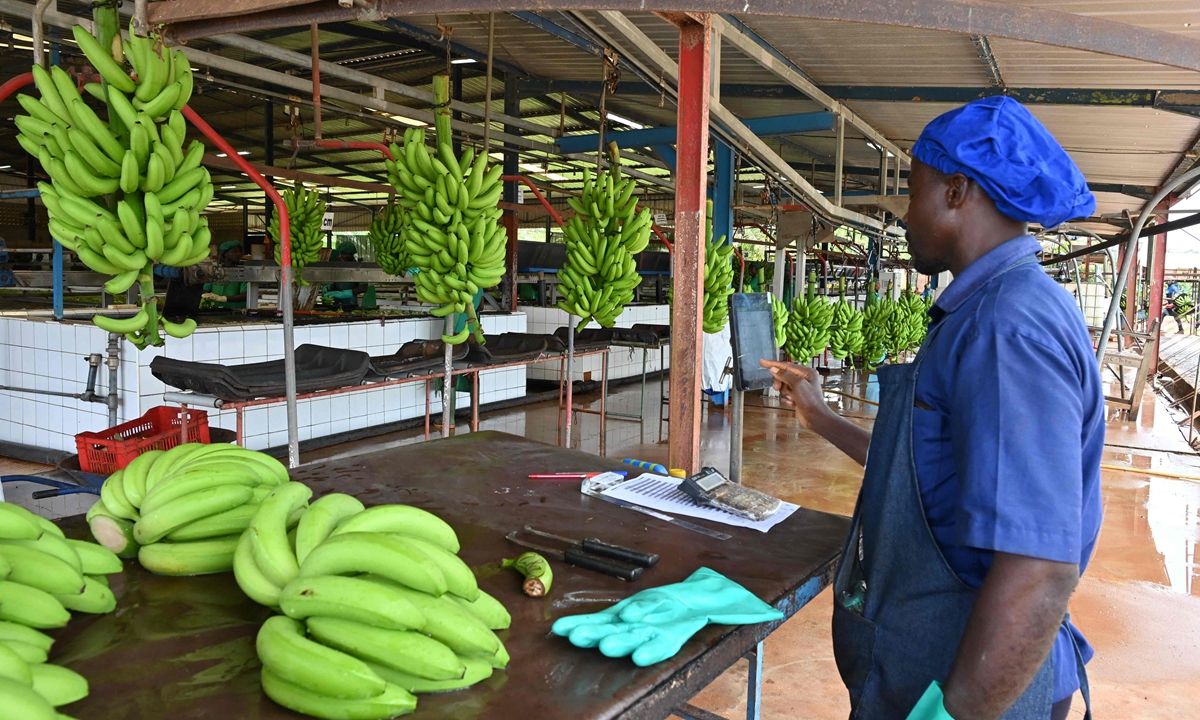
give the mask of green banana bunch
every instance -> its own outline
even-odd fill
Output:
[[[89,510],[86,517],[93,536],[106,548],[121,557],[136,557],[145,568],[158,574],[188,576],[230,571],[238,539],[277,486],[287,483],[287,469],[271,456],[232,445],[189,443],[168,450],[144,452],[124,469],[110,476],[101,487],[101,500]]]
[[[923,342],[927,332],[929,320],[928,307],[923,299],[909,288],[906,288],[899,302],[900,313],[903,318],[904,332],[908,349],[918,348]]]
[[[317,261],[323,244],[322,224],[327,205],[321,198],[320,192],[315,188],[310,190],[301,185],[283,190],[280,194],[288,211],[289,219],[291,264],[297,271],[309,264]],[[281,263],[280,226],[279,213],[274,213],[268,228],[268,233],[274,244],[274,255],[277,263]]]
[[[89,94],[111,105],[114,115],[107,124],[89,107],[66,72],[56,65],[48,72],[37,65],[32,70],[40,98],[22,94],[17,97],[26,113],[16,117],[19,144],[39,161],[52,182],[38,184],[49,215],[51,235],[95,271],[114,276],[104,286],[107,293],[118,295],[139,284],[143,304],[135,317],[120,319],[95,316],[95,325],[109,332],[124,334],[139,349],[164,343],[159,326],[171,337],[187,337],[196,327],[193,319],[177,325],[160,316],[152,285],[154,263],[186,268],[208,258],[210,234],[203,212],[214,195],[209,172],[200,166],[205,146],[197,140],[185,147],[186,122],[179,110],[190,100],[193,75],[188,61],[179,51],[156,49],[151,39],[131,37],[122,54],[137,74],[137,80],[89,33],[78,25],[73,28],[74,39],[107,84],[88,86]]]
[[[805,363],[824,352],[830,341],[834,309],[832,305],[815,295],[816,273],[810,273],[805,298],[797,297],[793,303],[793,308],[786,325],[787,342],[783,347],[793,361]]]
[[[832,332],[830,342],[830,352],[837,359],[842,360],[860,353],[863,342],[863,316],[852,305],[845,300],[845,278],[839,278],[839,300],[833,307]]]
[[[872,369],[882,362],[886,356],[890,307],[876,296],[872,281],[868,286],[868,294],[866,304],[862,313],[863,321],[863,341],[858,355],[863,358],[864,366],[868,369]]]
[[[734,248],[733,243],[725,244],[726,235],[714,242],[712,221],[713,203],[710,199],[707,204],[706,239],[706,258],[704,286],[703,327],[705,333],[718,333],[728,324],[729,303],[728,298],[733,292],[733,266],[732,259]]]
[[[1179,317],[1185,317],[1189,315],[1194,308],[1194,303],[1186,292],[1177,295],[1174,301],[1175,309]]]
[[[376,215],[368,229],[368,235],[375,252],[375,260],[386,273],[401,277],[411,266],[409,254],[405,248],[405,231],[408,225],[408,219],[402,206],[390,203],[384,210]]]
[[[70,611],[92,614],[105,614],[116,608],[116,598],[108,586],[108,575],[122,573],[122,561],[109,551],[93,543],[65,538],[57,526],[17,505],[0,501],[0,706],[14,717],[36,720],[57,720],[55,708],[81,700],[88,695],[88,681],[70,669],[46,663],[53,639],[40,630],[65,626],[70,619]]]
[[[467,147],[460,157],[454,154],[450,123],[448,75],[434,76],[433,88],[436,104],[436,152],[428,151],[424,128],[407,129],[403,148],[393,142],[391,150],[395,160],[385,160],[390,182],[397,192],[397,203],[404,211],[406,223],[401,233],[410,264],[421,270],[414,278],[419,301],[440,306],[431,312],[436,317],[465,312],[469,321],[460,333],[441,337],[448,344],[465,343],[473,330],[477,341],[484,344],[482,325],[475,313],[474,296],[479,290],[497,286],[504,275],[508,235],[500,220],[504,212],[497,206],[503,192],[502,165],[489,166],[486,152],[476,156],[473,148]]]
[[[768,292],[771,300],[774,328],[774,333],[776,346],[781,348],[786,346],[787,341],[787,326],[789,315],[786,304],[782,301],[777,299]]]
[[[888,353],[893,356],[897,356],[909,347],[909,334],[910,330],[904,308],[898,301],[892,299],[892,283],[889,282],[884,296],[877,301],[884,306],[887,320],[884,326],[884,342]]]
[[[634,290],[641,281],[634,256],[644,250],[649,243],[652,223],[651,211],[647,207],[638,212],[634,179],[623,177],[616,145],[610,143],[609,152],[611,163],[593,179],[589,169],[585,168],[581,197],[567,199],[575,214],[564,227],[568,258],[559,273],[560,289],[564,297],[558,304],[559,308],[582,319],[578,326],[583,329],[592,318],[603,327],[612,327],[624,308],[634,297]]]
[[[460,546],[454,530],[435,515],[408,505],[383,505],[367,509],[354,497],[334,492],[304,507],[310,491],[297,483],[288,483],[273,490],[277,505],[268,497],[240,540],[234,559],[234,573],[240,587],[254,600],[282,612],[265,622],[255,643],[263,667],[262,686],[269,698],[291,710],[321,718],[387,718],[415,710],[415,694],[460,689],[477,683],[508,664],[508,654],[493,630],[507,629],[512,619],[501,603],[479,589],[471,569],[456,556]],[[286,532],[288,512],[298,512],[299,519],[290,544]]]

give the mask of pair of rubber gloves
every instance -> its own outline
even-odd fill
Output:
[[[783,615],[739,584],[708,568],[701,568],[683,582],[642,591],[601,612],[560,618],[552,627],[552,633],[568,638],[573,645],[585,648],[597,648],[608,657],[630,657],[636,665],[644,667],[673,657],[687,640],[708,624],[742,625],[783,620]]]
[[[323,293],[323,297],[331,299],[335,299],[342,300],[354,298],[354,294],[352,290],[331,290]]]

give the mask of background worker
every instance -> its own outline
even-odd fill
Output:
[[[227,309],[246,309],[246,300],[247,282],[227,282],[225,283],[205,283],[202,298],[211,301],[213,307]],[[221,244],[218,249],[218,258],[223,267],[233,267],[240,264],[243,256],[242,242],[230,240]]]
[[[373,287],[366,284],[350,281],[330,283],[324,286],[322,295],[325,300],[341,309],[348,310],[356,309],[361,306],[375,307]],[[336,247],[336,261],[345,262],[356,262],[357,247],[353,242],[343,241]],[[360,302],[360,297],[365,295],[368,302]]]
[[[1001,96],[972,103],[931,121],[914,147],[906,237],[916,270],[927,276],[950,270],[955,276],[933,305],[928,335],[913,363],[879,368],[881,403],[872,433],[835,414],[824,401],[818,374],[806,367],[765,361],[804,426],[818,433],[866,467],[852,532],[834,581],[833,644],[839,670],[849,690],[855,719],[1063,720],[1077,688],[1088,698],[1084,663],[1093,652],[1066,615],[1068,601],[1094,548],[1101,521],[1099,466],[1104,440],[1104,398],[1090,334],[1075,302],[1035,261],[1041,246],[1026,230],[1028,221],[1048,227],[1091,214],[1096,205],[1081,173],[1047,130],[1019,103]]]

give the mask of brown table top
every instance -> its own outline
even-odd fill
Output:
[[[702,629],[673,659],[648,668],[571,646],[566,640],[548,634],[554,618],[598,610],[641,589],[678,582],[703,565],[721,572],[791,615],[827,582],[850,523],[843,517],[802,509],[767,533],[732,528],[733,539],[720,541],[581,494],[576,481],[535,481],[525,477],[533,472],[590,471],[627,467],[613,460],[495,432],[481,432],[305,466],[292,473],[293,479],[309,484],[318,496],[339,490],[356,496],[369,505],[405,502],[434,512],[455,527],[462,545],[461,557],[475,569],[481,587],[499,599],[513,615],[512,628],[499,633],[512,657],[509,667],[469,690],[421,697],[415,717],[443,720],[663,718],[755,646],[775,625]],[[253,637],[270,612],[242,595],[231,574],[189,578],[158,577],[129,562],[123,575],[110,578],[119,602],[116,612],[101,617],[79,616],[60,633],[50,660],[78,670],[90,680],[90,697],[63,709],[70,715],[91,720],[283,719],[301,717],[270,702],[261,691]],[[522,595],[518,573],[499,569],[498,561],[522,552],[503,536],[526,524],[565,536],[592,536],[660,553],[660,562],[632,584],[552,561],[555,576],[551,594],[538,600]],[[86,532],[81,516],[64,523],[78,537]]]

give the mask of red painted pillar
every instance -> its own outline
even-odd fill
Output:
[[[704,232],[708,161],[711,25],[708,15],[687,15],[676,19],[680,32],[676,191],[675,204],[675,250],[673,260],[673,281],[674,303],[671,351],[669,435],[669,467],[685,469],[691,475],[700,470],[701,366],[703,336],[701,291],[703,286],[704,254]]]

